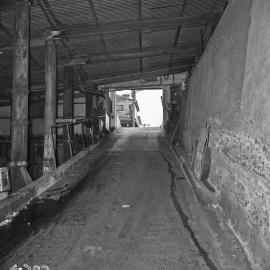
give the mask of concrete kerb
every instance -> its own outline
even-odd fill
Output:
[[[90,161],[86,157],[91,151],[99,145],[101,141],[93,146],[90,146],[76,155],[72,158],[54,170],[34,181],[28,185],[22,188],[8,197],[0,201],[0,226],[8,224],[20,211],[26,208],[31,202],[34,199],[40,195],[45,192],[54,185],[60,181],[73,171],[78,164],[83,164]],[[83,178],[82,174],[74,181],[79,182]],[[86,170],[85,173],[86,174],[88,170]]]
[[[197,197],[204,203],[208,204],[212,204],[213,206],[217,206],[219,202],[220,198],[220,194],[216,191],[217,192],[211,192],[204,184],[199,182],[196,178],[193,172],[190,168],[188,162],[185,157],[183,153],[175,146],[171,146],[170,148],[174,155],[185,177],[193,188],[195,192]]]

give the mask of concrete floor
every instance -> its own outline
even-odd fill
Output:
[[[245,256],[237,241],[224,224],[219,220],[211,207],[200,205],[187,181],[182,174],[168,147],[166,139],[159,128],[155,129],[151,128],[137,129],[127,128],[108,140],[100,151],[100,158],[95,170],[91,171],[80,185],[68,198],[61,201],[54,214],[45,214],[33,227],[30,234],[14,247],[10,253],[2,260],[1,269],[9,269],[15,264],[21,267],[25,264],[31,265],[47,265],[50,269],[58,269],[129,270],[146,270],[227,269],[250,269]]]

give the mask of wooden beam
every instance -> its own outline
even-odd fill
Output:
[[[66,65],[69,66],[85,64],[89,64],[100,63],[111,61],[119,61],[147,57],[151,57],[167,55],[186,53],[191,52],[199,46],[200,46],[200,42],[189,42],[187,43],[183,43],[176,47],[169,48],[168,46],[164,47],[157,47],[147,48],[143,50],[137,49],[133,49],[118,51],[111,52],[107,55],[101,54],[89,55],[83,55],[75,57],[69,61],[68,61]]]
[[[181,34],[182,28],[182,27],[180,24],[177,29],[176,34],[174,40],[173,47],[176,47],[178,43],[178,40]],[[187,1],[189,0],[184,0],[182,4],[182,7],[180,12],[180,16],[183,16],[185,10],[187,6]],[[171,67],[173,60],[174,55],[173,54],[170,56],[169,67]]]
[[[90,8],[92,12],[93,17],[95,21],[96,26],[99,26],[98,18],[94,4],[92,0],[88,0],[89,2]],[[104,38],[103,35],[100,34],[99,36],[101,41],[102,47],[103,45],[103,49],[104,51],[106,56],[108,53],[107,46]],[[112,76],[113,74],[113,69],[109,59],[107,60],[108,64],[111,74]]]
[[[146,19],[136,20],[122,21],[107,23],[96,25],[81,24],[69,25],[54,26],[43,30],[44,34],[48,36],[52,34],[52,30],[59,29],[59,37],[64,37],[75,38],[79,37],[96,38],[95,36],[102,34],[107,34],[114,33],[135,31],[146,30],[155,30],[172,28],[176,28],[181,25],[184,26],[191,26],[209,23],[210,22],[215,22],[221,15],[221,13],[210,13],[197,16],[174,17],[170,18],[166,18],[160,19],[161,18],[152,19],[148,18]],[[39,35],[40,36],[34,36],[30,41],[30,47],[43,47],[45,43],[43,36]],[[0,47],[0,51],[4,52],[13,49],[13,45],[5,47]],[[71,39],[69,42],[70,43],[74,42]]]
[[[143,78],[147,78],[150,76],[151,78],[159,76],[167,75],[172,74],[182,73],[190,70],[193,65],[193,61],[191,64],[187,58],[186,61],[188,62],[183,62],[183,64],[179,63],[179,65],[169,68],[163,65],[152,66],[151,69],[146,70],[142,74],[135,70],[129,70],[125,72],[115,73],[114,76],[110,76],[107,74],[102,74],[91,76],[85,83],[85,87],[88,89],[93,89],[93,86],[114,83],[122,82],[133,80],[137,80]],[[31,92],[37,91],[44,88],[40,82],[40,85],[32,86],[31,88]],[[86,90],[85,92],[96,94],[97,90]],[[63,84],[58,84],[58,89],[63,88]],[[77,84],[77,88],[79,87]]]
[[[52,7],[51,6],[49,1],[47,0],[42,0],[44,1],[37,0],[38,3],[42,11],[48,22],[51,26],[51,28],[60,27],[62,27],[62,24],[60,20],[58,20],[58,19],[54,12]],[[74,74],[77,78],[80,83],[79,84],[80,89],[85,90],[83,79],[84,81],[84,76],[88,77],[87,76],[85,72],[84,73],[82,67],[75,66],[73,70],[74,70]],[[74,54],[73,53],[66,41],[67,40],[61,39],[61,43],[66,50],[68,56],[70,57]],[[53,39],[53,35],[54,36],[51,32],[49,35],[50,39]],[[48,39],[48,34],[47,37]]]
[[[107,87],[103,89],[101,89],[105,92],[115,92],[129,90],[159,90],[163,89],[164,86],[162,85],[150,85],[148,86],[140,86],[134,87],[136,86],[118,87]],[[171,86],[169,85],[164,85],[167,86]]]
[[[186,76],[183,74],[172,74],[170,75],[165,77],[161,76],[155,77],[150,81],[138,80],[134,80],[126,82],[122,82],[110,84],[105,85],[107,86],[99,85],[99,90],[108,91],[112,89],[116,91],[119,90],[124,90],[131,89],[129,90],[146,89],[154,89],[161,88],[164,86],[176,85],[180,85]]]
[[[0,30],[8,36],[12,38],[13,39],[14,38],[12,33],[2,24],[0,22]]]
[[[51,126],[55,126],[56,121],[57,99],[57,74],[56,51],[56,40],[46,40],[45,66],[45,88],[46,86],[45,95],[45,108],[44,131],[44,151],[43,170],[43,174],[52,171],[55,167],[55,159],[54,146],[54,142],[56,142],[56,130],[54,129],[51,130]]]
[[[126,72],[122,73],[115,74],[114,76],[110,77],[106,74],[101,74],[93,76],[85,82],[86,91],[78,90],[83,92],[88,93],[96,94],[98,92],[95,90],[90,91],[89,89],[93,89],[93,86],[98,85],[108,84],[122,82],[139,79],[143,77],[147,77],[151,76],[154,77],[185,72],[190,70],[190,68],[194,65],[192,56],[191,58],[183,58],[181,62],[177,66],[173,66],[169,68],[163,65],[157,65],[153,66],[144,72],[139,74],[138,71],[130,70]],[[39,85],[31,86],[31,93],[38,92],[43,92],[44,87],[40,81]],[[58,83],[58,89],[62,89],[64,84]],[[6,88],[5,93],[7,93],[11,90]],[[77,84],[76,88],[80,88]]]
[[[30,9],[28,0],[15,1],[15,33],[16,39],[14,39],[13,77],[12,106],[11,138],[11,185],[12,191],[16,191],[27,184],[23,172],[27,165],[28,141],[28,106],[29,84],[29,32]]]
[[[183,73],[188,71],[191,69],[192,65],[188,65],[186,66],[179,66],[171,68],[155,69],[146,71],[142,73],[138,72],[128,73],[124,73],[118,74],[112,77],[94,78],[92,78],[91,83],[94,83],[98,85],[105,85],[120,82],[130,81],[134,80],[145,79],[145,80],[152,79],[155,77],[162,76],[166,76],[172,74]]]
[[[200,25],[215,20],[221,15],[219,14],[210,13],[194,16],[159,18],[147,18],[139,20],[132,20],[111,22],[98,25],[80,24],[64,25],[57,27],[47,29],[43,30],[46,35],[52,35],[53,32],[56,38],[62,37],[67,38],[71,38],[80,37],[84,35],[95,35],[126,32],[138,31],[147,30],[153,30],[175,28],[179,26],[179,25],[186,26]]]

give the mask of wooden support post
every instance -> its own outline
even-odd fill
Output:
[[[163,94],[162,98],[163,112],[163,126],[165,134],[169,135],[169,109],[171,97],[170,96],[170,87],[168,86],[163,86]]]
[[[73,117],[73,75],[73,71],[72,67],[65,67],[64,70],[64,80],[63,99],[63,118],[66,119],[72,119]]]
[[[135,115],[136,117],[135,112],[136,108],[135,104],[136,100],[136,92],[134,89],[132,92],[132,127],[133,127],[137,126],[135,124]]]
[[[86,118],[90,118],[91,113],[92,113],[93,106],[92,102],[93,104],[93,98],[92,94],[86,94]]]
[[[85,108],[86,112],[86,119],[91,119],[90,122],[87,123],[86,138],[87,145],[92,144],[93,142],[93,134],[90,133],[90,128],[91,128],[93,132],[93,123],[94,119],[90,117],[93,116],[93,111],[92,113],[93,107],[93,95],[89,93],[87,94],[86,95],[86,104]],[[91,136],[91,141],[89,141],[89,137]],[[91,125],[89,124],[92,123]]]
[[[64,70],[64,79],[63,100],[63,118],[66,119],[73,119],[74,115],[74,111],[73,104],[74,103],[73,96],[73,68],[71,67],[65,67]],[[70,139],[68,133],[68,129],[64,128],[63,132],[64,140],[64,151],[65,155],[64,159],[67,160],[71,158],[70,151],[69,142],[67,145],[66,142]],[[71,138],[73,135],[73,126],[70,126],[69,129]]]
[[[56,41],[48,39],[45,45],[46,49],[45,60],[45,105],[44,133],[44,151],[43,170],[43,174],[53,170],[56,166],[55,161],[55,154],[53,144],[56,143],[56,130],[57,129],[53,128],[51,133],[51,126],[54,126],[56,122],[57,100],[57,74],[56,51]]]
[[[112,102],[112,106],[111,121],[111,127],[116,129],[118,128],[117,125],[117,111],[116,104],[117,106],[116,102],[117,104],[116,97],[116,91],[111,91],[110,94]]]
[[[13,80],[12,103],[12,112],[11,135],[11,185],[12,191],[18,190],[29,182],[30,176],[26,173],[27,163],[28,141],[28,115],[29,75],[29,0],[21,0],[15,2],[15,32],[13,66]]]
[[[85,137],[85,128],[83,123],[81,123],[81,127],[82,137],[82,142],[83,148],[84,150],[86,146]]]
[[[93,95],[89,93],[87,93],[86,96],[86,104],[85,108],[86,112],[86,117],[87,119],[91,119],[87,126],[88,130],[87,132],[91,137],[91,141],[89,141],[89,144],[94,144],[94,137],[93,130],[94,124],[93,126],[94,120],[94,119],[90,117],[93,116]],[[90,127],[92,132],[91,134],[90,132]],[[91,122],[91,126],[90,124]]]
[[[74,157],[73,156],[73,151],[71,138],[70,131],[70,125],[68,125],[66,126],[67,130],[68,142],[70,154],[70,158]]]

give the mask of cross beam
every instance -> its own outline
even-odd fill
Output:
[[[112,77],[94,78],[90,79],[91,83],[94,83],[98,85],[106,85],[121,82],[125,82],[134,80],[138,80],[142,79],[146,81],[152,81],[154,77],[155,78],[161,76],[167,76],[171,74],[175,74],[189,72],[192,67],[192,65],[188,65],[184,66],[178,66],[171,68],[156,69],[146,71],[142,73],[138,72],[130,73],[123,73],[116,75]]]
[[[119,61],[146,57],[150,57],[168,55],[186,53],[193,52],[200,44],[200,42],[189,42],[187,43],[183,43],[176,47],[171,48],[167,46],[165,47],[155,47],[143,49],[144,50],[138,49],[132,49],[119,51],[115,51],[107,54],[88,54],[75,57],[67,62],[66,66],[70,66],[82,64],[90,64],[106,62],[111,61]]]
[[[52,27],[43,31],[49,35],[55,35],[55,37],[72,38],[80,37],[84,35],[95,35],[126,32],[138,31],[147,30],[153,30],[175,28],[180,25],[185,26],[201,25],[217,19],[220,15],[220,13],[212,14],[214,13],[208,13],[203,15],[191,16],[180,17],[158,18],[147,18],[139,20],[132,20],[112,22],[96,25],[83,24],[63,25],[59,27]]]
[[[185,26],[189,26],[205,24],[211,22],[215,21],[222,15],[219,13],[208,13],[203,15],[193,16],[178,17],[164,18],[147,18],[139,20],[135,20],[121,21],[106,23],[98,25],[80,24],[53,26],[49,28],[43,30],[43,33],[48,36],[54,33],[55,37],[64,38],[76,38],[86,36],[90,37],[102,34],[107,34],[114,33],[135,31],[146,30],[154,30],[174,28],[178,27],[180,25]],[[41,35],[33,37],[30,41],[30,47],[44,47],[45,44],[43,36]],[[0,51],[6,51],[10,50],[14,47],[12,45],[10,46],[0,48]],[[58,30],[53,32],[52,30]]]

